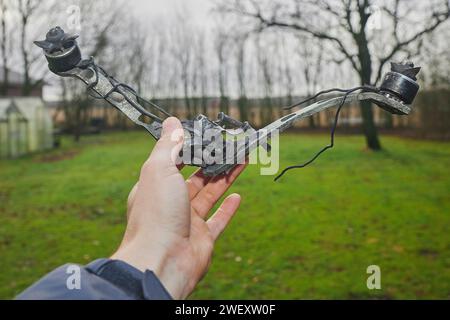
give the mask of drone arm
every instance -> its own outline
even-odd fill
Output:
[[[275,130],[281,132],[293,126],[294,123],[300,120],[311,116],[324,110],[338,106],[345,98],[345,103],[351,103],[357,101],[371,101],[387,111],[396,114],[409,114],[411,110],[411,107],[391,97],[379,93],[371,92],[363,92],[359,93],[353,93],[344,98],[342,97],[333,98],[317,102],[296,112],[292,113],[277,120],[262,129],[270,134]]]
[[[264,128],[254,133],[248,137],[248,143],[237,152],[236,159],[243,159],[259,146],[266,143],[269,137],[276,135],[292,127],[296,122],[309,117],[324,110],[339,106],[344,98],[346,103],[351,103],[359,101],[370,101],[376,104],[382,108],[394,114],[402,114],[406,115],[410,113],[411,107],[397,99],[388,95],[374,92],[361,92],[347,95],[346,97],[341,96],[317,102],[281,118],[273,122]],[[227,172],[233,168],[232,159],[228,159],[225,163],[212,166],[205,169],[216,174]]]
[[[130,120],[146,129],[155,139],[159,139],[161,134],[161,129],[162,127],[160,122],[155,121],[149,125],[141,120],[145,114],[139,110],[139,107],[144,109],[139,103],[134,96],[120,88],[115,88],[102,72],[96,72],[90,67],[83,69],[76,67],[68,71],[58,73],[59,76],[76,78],[80,80],[96,94],[100,97],[106,97],[103,99],[126,115]],[[112,92],[114,88],[118,92]]]

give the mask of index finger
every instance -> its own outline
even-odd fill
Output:
[[[216,177],[211,179],[207,185],[199,192],[191,202],[191,205],[194,210],[200,217],[205,218],[209,212],[226,191],[230,188],[233,183],[239,176],[243,171],[246,168],[247,164],[243,164],[235,167],[228,175],[224,175]]]
[[[186,180],[186,183],[188,188],[189,196],[189,200],[193,200],[202,189],[209,183],[212,178],[204,175],[203,170],[199,169],[192,175]]]

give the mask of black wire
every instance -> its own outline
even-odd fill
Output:
[[[106,95],[99,94],[98,98],[103,99],[107,99],[112,93],[116,92],[122,95],[126,101],[130,104],[136,109],[143,114],[159,122],[164,121],[161,118],[149,111],[144,108],[128,97],[125,93],[120,90],[120,86],[126,88],[128,92],[135,96],[136,99],[139,99],[139,97],[135,90],[129,86],[125,84],[121,83],[111,76],[101,67],[96,64],[95,63],[91,56],[91,61],[90,66],[93,67],[96,74],[96,80],[87,87],[90,93],[92,88],[96,86],[98,82],[98,75],[99,69],[108,80],[113,87]],[[91,93],[90,96],[96,98]]]
[[[161,122],[164,120],[151,112],[150,112],[134,101],[127,96],[126,92],[134,96],[138,102],[141,101],[145,102],[165,115],[169,117],[173,116],[161,107],[152,102],[141,97],[133,88],[126,84],[120,82],[113,77],[108,74],[103,68],[97,65],[92,57],[88,60],[84,61],[78,66],[81,68],[86,68],[90,67],[94,70],[95,76],[95,80],[87,86],[88,95],[95,99],[107,99],[115,92],[121,94],[127,102],[131,104],[132,106],[143,114],[157,121]],[[104,95],[99,94],[99,93],[92,90],[98,83],[99,79],[99,71],[108,79],[113,88]],[[121,88],[125,89],[126,93],[122,91]]]
[[[273,181],[278,181],[282,177],[290,170],[303,168],[309,165],[315,161],[319,156],[329,149],[334,148],[335,135],[340,113],[342,109],[349,94],[359,90],[376,91],[376,89],[372,87],[368,86],[361,86],[346,90],[341,102],[338,107],[332,127],[331,132],[331,139],[330,144],[321,149],[318,153],[305,163],[298,165],[290,166],[284,169]],[[299,105],[316,98],[322,94],[327,93],[334,91],[343,91],[343,89],[333,89],[329,90],[323,91],[311,98],[306,100],[298,105]]]
[[[115,91],[115,88],[118,88],[123,87],[128,90],[131,94],[133,94],[138,101],[142,101],[150,105],[162,113],[169,117],[173,116],[173,115],[169,113],[164,109],[156,104],[146,99],[141,96],[130,86],[126,84],[120,82],[116,79],[108,74],[103,68],[99,67],[105,76],[116,83],[116,85],[109,91],[112,91],[106,95],[108,95]]]

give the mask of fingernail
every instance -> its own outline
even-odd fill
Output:
[[[169,117],[171,118],[166,119],[163,123],[162,135],[168,135],[172,134],[173,131],[181,127],[181,123],[180,122],[177,118],[173,117]]]

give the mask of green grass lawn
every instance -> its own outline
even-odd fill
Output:
[[[273,183],[273,177],[259,175],[259,167],[251,166],[230,191],[242,193],[243,203],[237,216],[218,243],[210,272],[200,284],[192,298],[223,299],[324,299],[371,298],[394,299],[427,298],[450,299],[450,144],[383,137],[384,151],[376,154],[365,150],[363,138],[358,136],[339,136],[336,149],[326,154],[310,167],[291,173],[278,183]],[[118,245],[124,230],[126,198],[139,173],[139,169],[153,145],[152,139],[143,132],[129,132],[84,138],[78,147],[66,139],[61,149],[12,161],[0,161],[0,298],[11,298],[50,270],[66,262],[86,263],[96,258],[109,256]],[[284,135],[281,141],[283,166],[307,159],[329,140],[326,135]],[[366,286],[366,268],[373,264],[380,265],[382,273],[382,290],[369,291]]]

